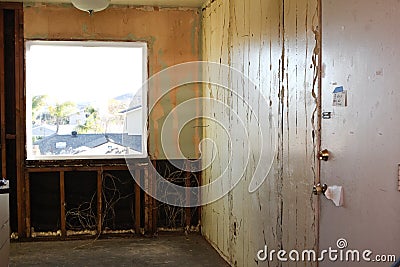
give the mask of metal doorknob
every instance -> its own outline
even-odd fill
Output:
[[[324,161],[328,161],[330,156],[330,152],[326,149],[325,149],[321,151],[320,151],[318,155],[318,157],[319,159]]]
[[[319,184],[313,186],[313,193],[314,195],[318,195],[325,194],[326,191],[328,187],[326,184],[317,183]]]

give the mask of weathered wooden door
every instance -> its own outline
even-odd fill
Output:
[[[367,249],[373,253],[365,258],[372,260],[368,266],[390,266],[390,254],[400,258],[400,193],[399,183],[400,143],[400,38],[400,2],[396,0],[359,1],[355,0],[322,0],[322,57],[323,61],[322,86],[322,109],[323,115],[321,141],[322,149],[328,149],[330,153],[329,161],[321,161],[321,181],[329,186],[336,185],[343,186],[344,194],[342,207],[336,207],[334,203],[323,197],[321,199],[320,234],[320,250],[331,248],[345,252],[343,259],[329,260],[327,255],[321,266],[367,266],[362,254]],[[345,254],[349,250],[360,250],[360,262],[353,262],[351,254],[348,260]]]

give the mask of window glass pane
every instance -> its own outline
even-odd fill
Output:
[[[142,157],[146,155],[145,132],[146,90],[141,86],[146,78],[146,53],[147,48],[145,43],[111,42],[39,41],[28,41],[26,45],[27,145],[27,153],[28,159],[58,159],[123,157],[127,155]]]

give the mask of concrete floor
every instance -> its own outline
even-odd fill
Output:
[[[209,244],[204,239],[200,234],[192,234],[187,237],[185,235],[176,233],[177,234],[162,234],[155,238],[115,238],[92,240],[62,241],[20,242],[15,242],[11,243],[10,259],[10,266],[73,266],[77,267],[86,266],[138,266],[142,267],[149,266],[188,266],[192,267],[201,266],[229,266]]]

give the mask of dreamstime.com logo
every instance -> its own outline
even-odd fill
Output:
[[[337,240],[335,248],[330,247],[321,251],[322,252],[318,253],[314,250],[305,250],[301,251],[295,250],[288,251],[284,250],[269,250],[267,245],[265,245],[264,249],[257,251],[257,259],[260,261],[272,261],[277,260],[283,262],[318,262],[326,261],[337,262],[388,262],[392,263],[396,261],[396,255],[376,255],[370,250],[364,250],[348,249],[348,243],[346,239],[342,238]]]
[[[146,158],[148,167],[148,174],[144,182],[137,175],[136,161],[128,156],[125,157],[130,173],[145,192],[157,200],[167,204],[182,207],[194,207],[209,204],[221,198],[234,188],[244,176],[251,177],[248,189],[249,193],[255,192],[262,184],[267,177],[271,169],[277,149],[277,129],[269,102],[255,84],[243,73],[229,66],[217,63],[196,61],[176,65],[165,69],[149,78],[138,92],[144,95],[148,92],[154,92],[150,95],[156,95],[158,99],[150,99],[149,103],[147,121],[151,121],[156,124],[161,141],[157,146],[161,148],[167,160],[178,169],[185,172],[200,172],[210,167],[218,153],[218,148],[222,150],[228,166],[223,166],[220,177],[214,177],[213,181],[207,184],[199,186],[185,187],[171,182],[163,178],[153,166],[150,157]],[[180,149],[180,135],[185,126],[194,121],[201,122],[206,120],[213,124],[212,131],[227,137],[223,147],[207,137],[200,141],[199,149],[202,153],[202,148],[207,147],[212,155],[207,157],[201,156],[199,160],[189,161],[176,161],[178,148],[178,159],[186,159]],[[175,94],[174,89],[187,85],[198,86],[198,91],[203,86],[214,88],[217,94],[226,96],[223,100],[219,97],[211,96],[198,96],[179,103],[166,114],[164,109],[159,106],[161,100]],[[224,112],[225,116],[216,117],[210,114],[196,114],[196,107],[212,107],[212,111],[219,110]],[[124,146],[129,146],[129,140],[124,141],[122,136]],[[127,121],[128,125],[136,123]],[[162,125],[157,124],[162,121]]]

